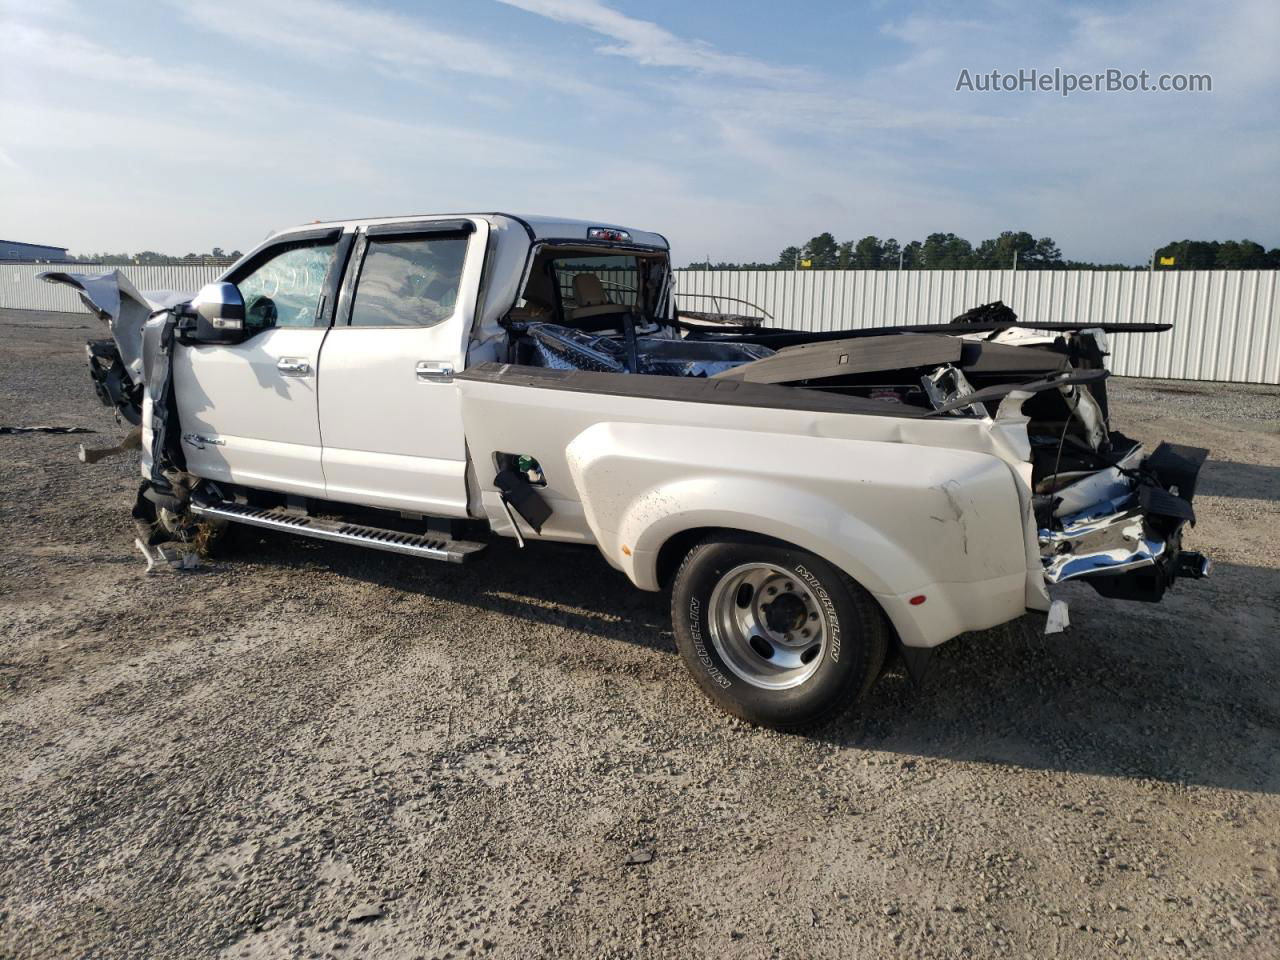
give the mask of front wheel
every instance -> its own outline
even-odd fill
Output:
[[[759,536],[726,532],[707,538],[690,551],[676,575],[672,593],[672,627],[682,657],[702,690],[725,711],[750,722],[782,729],[804,728],[829,721],[867,692],[880,673],[888,645],[889,627],[880,608],[868,592],[824,559],[790,544]]]

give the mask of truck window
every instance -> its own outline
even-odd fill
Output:
[[[605,302],[635,307],[639,282],[635,256],[619,255],[575,256],[554,260],[554,268],[562,302],[566,310],[596,305],[596,300],[602,295],[606,298]],[[587,284],[575,280],[580,274],[593,275],[600,282]],[[579,303],[584,291],[587,302]]]
[[[436,236],[427,237],[370,239],[356,285],[350,320],[351,326],[432,326],[449,318],[455,310],[468,241],[466,236]]]
[[[336,246],[332,243],[323,245],[292,246],[269,258],[235,281],[245,302],[248,325],[256,329],[274,327],[310,327],[318,324],[317,311],[327,276],[335,256]]]

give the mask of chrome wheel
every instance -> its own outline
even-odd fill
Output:
[[[807,583],[785,568],[769,563],[749,563],[728,570],[714,587],[710,600],[709,632],[714,647],[730,670],[745,682],[765,689],[785,689],[801,685],[816,672],[822,661],[823,642],[828,630],[826,610]]]

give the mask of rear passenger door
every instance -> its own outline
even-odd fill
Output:
[[[466,448],[457,389],[451,378],[463,369],[481,279],[488,228],[486,221],[455,220],[370,226],[358,237],[338,306],[338,314],[321,351],[319,404],[323,467],[328,499],[438,516],[466,517]]]

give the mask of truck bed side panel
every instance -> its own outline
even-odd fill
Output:
[[[524,454],[538,459],[548,484],[540,491],[554,510],[543,537],[597,543],[607,559],[643,588],[657,589],[656,554],[670,536],[691,528],[723,527],[753,531],[796,543],[837,564],[876,595],[907,644],[929,647],[961,632],[1002,623],[1025,610],[1027,573],[1024,526],[1014,472],[996,453],[989,424],[969,423],[795,409],[776,409],[552,389],[465,375],[459,379],[464,421],[485,513],[499,532],[511,533],[494,484],[495,453]],[[927,596],[924,604],[910,605],[911,596]]]

